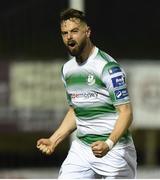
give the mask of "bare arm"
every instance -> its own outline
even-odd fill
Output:
[[[129,103],[130,104],[126,104],[120,105],[116,107],[119,113],[119,117],[111,134],[109,137],[109,139],[111,139],[114,143],[115,145],[120,138],[127,130],[131,124],[133,120],[133,116],[131,104]]]
[[[76,124],[75,117],[74,113],[73,108],[70,107],[63,121],[60,126],[50,138],[51,142],[52,140],[57,145],[62,141],[76,129]]]
[[[109,139],[113,141],[114,144],[116,144],[120,138],[127,130],[131,124],[133,119],[132,108],[130,103],[126,104],[120,105],[116,107],[119,113],[119,116],[117,120],[113,130],[109,137]],[[103,157],[109,150],[109,149],[108,145],[104,142],[100,141],[96,141],[98,142],[95,142],[91,145],[93,153],[98,157]]]
[[[41,150],[43,153],[50,154],[54,152],[54,150],[60,142],[61,142],[68,136],[76,129],[76,124],[75,117],[74,113],[73,108],[70,107],[64,119],[58,129],[48,138],[43,138],[38,140],[37,143],[37,148]]]

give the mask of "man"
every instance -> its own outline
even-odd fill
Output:
[[[73,9],[69,9],[61,13],[61,20],[60,22],[63,41],[69,52],[74,57],[62,66],[62,77],[66,90],[68,102],[70,107],[60,127],[47,139],[44,138],[37,141],[37,147],[44,153],[49,154],[53,153],[58,144],[61,142],[75,130],[77,129],[77,138],[73,142],[67,157],[60,168],[59,178],[69,178],[73,179],[82,178],[135,178],[136,172],[136,152],[131,135],[128,129],[132,121],[132,110],[125,79],[125,73],[118,63],[110,56],[101,50],[93,44],[90,38],[91,32],[83,12]]]

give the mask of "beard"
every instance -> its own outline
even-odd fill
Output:
[[[80,56],[86,44],[86,41],[82,41],[79,45],[76,41],[73,40],[71,42],[70,40],[67,44],[67,46],[66,46],[68,51],[71,56],[75,56],[76,57]],[[74,46],[71,45],[75,44],[74,45]]]

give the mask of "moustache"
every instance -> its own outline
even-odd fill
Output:
[[[76,43],[76,41],[74,40],[69,40],[67,43],[68,46],[72,46],[73,47]]]

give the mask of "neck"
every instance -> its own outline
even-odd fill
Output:
[[[93,52],[94,51],[94,47],[95,47],[91,41],[89,41],[84,48],[79,56],[76,56],[76,61],[80,64],[85,62]]]

